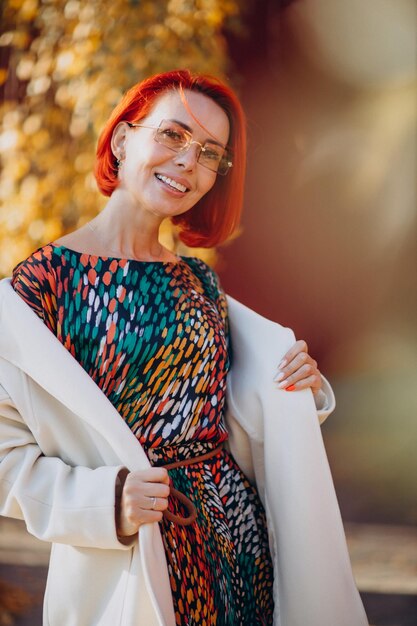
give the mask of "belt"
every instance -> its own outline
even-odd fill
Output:
[[[180,491],[172,487],[171,486],[170,494],[185,506],[188,510],[188,515],[184,517],[175,514],[166,509],[163,513],[163,516],[168,520],[182,526],[187,526],[191,524],[196,520],[197,514],[196,508],[192,501],[184,494]],[[223,443],[209,452],[202,455],[163,465],[157,465],[160,467],[164,467],[168,470],[186,466],[207,460],[213,457],[223,449]]]

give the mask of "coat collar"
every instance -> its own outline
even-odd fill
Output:
[[[149,462],[141,445],[106,396],[82,367],[32,310],[13,289],[10,278],[0,280],[0,358],[4,359],[24,372],[49,393],[107,439],[123,464],[132,470],[142,469],[149,466]]]

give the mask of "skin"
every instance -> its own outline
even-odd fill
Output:
[[[187,212],[215,183],[217,174],[197,163],[197,144],[192,144],[187,152],[175,153],[153,140],[154,131],[146,128],[130,128],[124,121],[115,126],[111,144],[113,154],[120,160],[119,175],[120,185],[112,194],[104,209],[90,222],[94,233],[87,225],[54,242],[78,251],[96,255],[145,260],[173,261],[178,257],[159,244],[159,230],[163,220]],[[167,506],[170,489],[167,469],[157,467],[137,472],[122,471],[119,476],[124,482],[117,523],[119,536],[123,539],[136,533],[141,524],[160,521]],[[199,93],[184,91],[194,118],[187,111],[177,91],[169,91],[158,97],[150,113],[141,123],[157,127],[162,119],[176,119],[191,127],[194,140],[201,143],[213,138],[226,146],[229,134],[229,123],[226,114],[213,100]],[[309,356],[306,341],[300,340],[295,343],[280,362],[275,380],[279,388],[291,391],[310,387],[315,394],[321,387],[321,380],[316,361]],[[189,190],[185,193],[176,193],[155,177],[157,173],[183,181]]]
[[[291,391],[300,390],[310,387],[314,395],[321,389],[322,385],[321,375],[316,362],[308,353],[308,348],[307,343],[303,340],[298,340],[285,355],[278,367],[278,372],[274,380],[279,383],[277,387]]]

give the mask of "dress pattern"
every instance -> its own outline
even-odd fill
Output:
[[[227,303],[215,273],[200,259],[184,256],[177,262],[146,262],[84,254],[53,243],[39,249],[14,269],[12,286],[78,361],[117,409],[147,453],[152,465],[162,465],[195,457],[210,451],[228,438],[224,422],[226,378],[230,366]],[[230,453],[223,449],[210,459],[169,470],[172,485],[192,499],[197,511],[197,520],[189,526],[180,526],[164,518],[160,523],[167,561],[177,626],[251,626],[272,624],[273,608],[272,590],[273,576],[264,512],[255,488],[249,483]],[[170,497],[168,507],[174,514],[187,514],[178,500]]]

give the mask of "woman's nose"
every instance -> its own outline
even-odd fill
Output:
[[[196,166],[201,149],[201,145],[197,142],[193,142],[188,146],[186,147],[177,154],[174,158],[175,163],[182,166],[186,169],[191,169]]]

